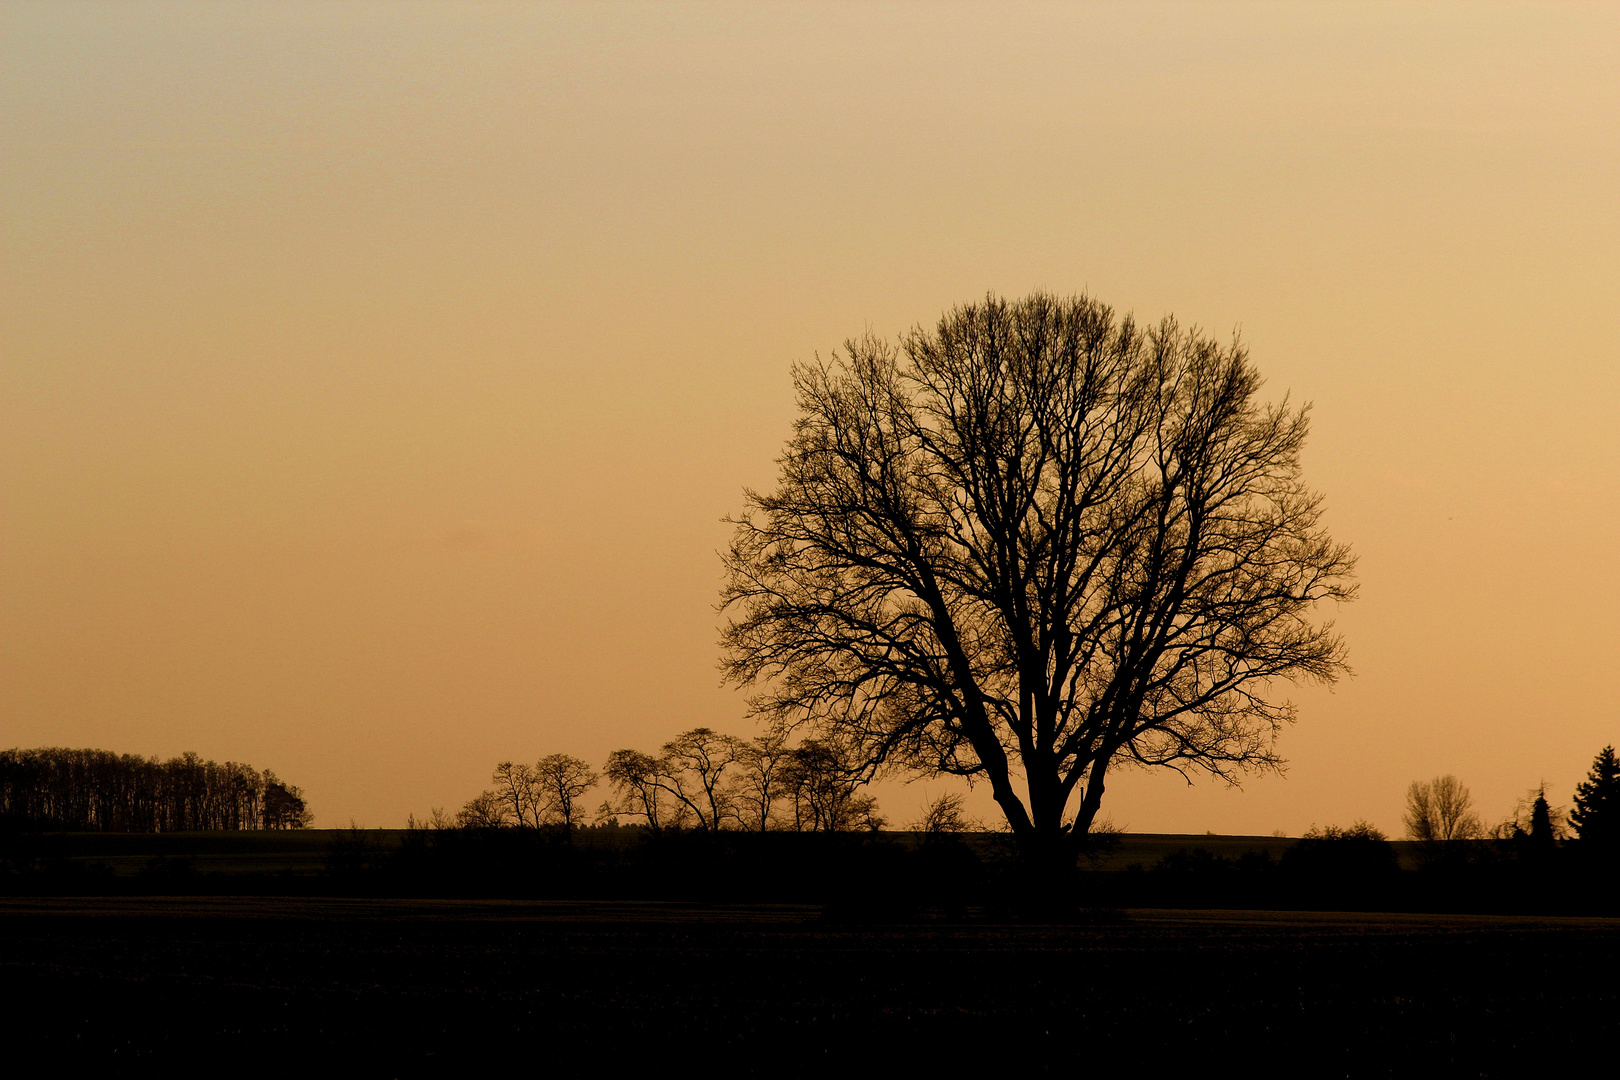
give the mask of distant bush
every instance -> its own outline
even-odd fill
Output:
[[[1382,832],[1364,821],[1358,821],[1348,827],[1330,826],[1322,828],[1314,826],[1297,842],[1285,851],[1279,861],[1279,871],[1314,901],[1332,903],[1336,898],[1348,906],[1364,905],[1383,895],[1398,873],[1398,861],[1394,847]]]

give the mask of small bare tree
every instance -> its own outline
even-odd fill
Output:
[[[768,732],[743,745],[738,756],[738,770],[732,786],[733,801],[742,809],[742,821],[745,827],[765,831],[771,828],[778,812],[778,807],[790,794],[785,774],[794,751],[779,732]]]
[[[1492,834],[1498,839],[1519,839],[1547,845],[1567,839],[1569,816],[1565,808],[1552,806],[1545,797],[1545,784],[1529,791],[1517,801],[1510,817],[1495,827]]]
[[[508,762],[500,762],[495,768],[492,779],[495,785],[495,792],[502,802],[513,823],[518,827],[538,827],[541,808],[542,791],[534,768],[526,764]]]
[[[911,829],[928,837],[934,837],[968,831],[978,827],[964,813],[964,797],[957,793],[945,793],[928,802],[920,819],[912,824]]]
[[[654,833],[660,832],[667,827],[680,828],[687,811],[670,793],[659,760],[638,750],[622,749],[610,754],[604,769],[604,775],[613,788],[616,799],[604,805],[603,811],[611,810],[613,814],[641,818]]]
[[[469,800],[457,814],[454,821],[458,828],[469,829],[483,829],[504,827],[511,822],[511,810],[501,795],[493,791],[486,791]]]
[[[737,737],[718,733],[706,727],[699,727],[683,733],[663,746],[661,758],[662,772],[668,777],[672,793],[690,808],[702,828],[711,831],[719,830],[733,813],[731,798],[724,782],[726,772],[738,763],[746,744]]]
[[[829,740],[808,739],[792,751],[784,775],[794,809],[794,828],[799,831],[881,830],[886,820],[878,813],[876,798],[860,790],[863,784],[860,768],[848,750]]]
[[[553,754],[541,759],[534,768],[539,802],[539,820],[560,823],[570,836],[581,815],[579,800],[600,781],[600,776],[583,760],[566,754]]]
[[[1413,781],[1408,790],[1403,818],[1409,839],[1431,845],[1453,841],[1479,839],[1486,833],[1479,818],[1472,808],[1472,798],[1467,788],[1453,775],[1448,774],[1427,782]]]
[[[432,807],[426,819],[419,819],[412,812],[408,815],[406,828],[408,832],[416,833],[433,831],[434,832],[448,830],[456,827],[456,821],[454,816],[449,814],[441,807]]]

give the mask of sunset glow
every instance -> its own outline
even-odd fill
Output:
[[[788,368],[868,331],[890,338],[986,294],[1086,294],[1149,322],[1165,316],[1246,342],[1271,399],[1312,403],[1304,478],[1326,496],[1326,525],[1358,555],[1359,600],[1334,613],[1354,677],[1293,692],[1300,719],[1278,742],[1289,770],[1233,788],[1143,772],[1114,775],[1105,816],[1133,831],[1267,834],[1363,817],[1394,837],[1409,782],[1455,773],[1492,824],[1537,785],[1562,804],[1620,724],[1610,685],[1620,573],[1607,548],[1620,526],[1620,8],[1570,5],[416,5],[4,5],[0,18],[0,746],[76,746],[267,765],[303,786],[319,825],[390,826],[482,791],[495,761],[653,747],[692,726],[752,735],[742,694],[719,683],[720,557],[746,488],[769,489],[795,413]],[[894,779],[877,792],[896,827],[953,782]]]

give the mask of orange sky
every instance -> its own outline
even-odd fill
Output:
[[[1280,743],[1291,770],[1236,790],[1138,774],[1112,781],[1104,813],[1135,831],[1269,832],[1364,817],[1394,834],[1409,781],[1456,772],[1492,822],[1541,781],[1559,804],[1620,726],[1612,683],[1620,517],[1620,7],[1566,5],[537,5],[9,3],[0,16],[0,745],[70,745],[250,761],[305,786],[320,825],[389,825],[476,794],[496,760],[645,748],[698,724],[750,733],[715,669],[719,558],[743,486],[768,487],[793,414],[787,366],[867,329],[890,335],[986,292],[1083,291],[1151,320],[1167,312],[1221,334],[1240,326],[1272,393],[1316,403],[1306,477],[1327,496],[1331,529],[1360,553],[1361,600],[1339,613],[1357,675],[1333,692],[1301,690],[1301,720]],[[935,781],[880,793],[896,824],[912,819]]]

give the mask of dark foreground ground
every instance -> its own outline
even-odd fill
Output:
[[[551,1074],[620,1076],[882,1074],[989,1063],[1017,1071],[1151,1075],[1539,1075],[1592,1053],[1611,1059],[1620,1024],[1620,919],[1149,910],[1099,914],[1066,924],[972,921],[847,922],[811,906],[705,906],[665,903],[148,896],[0,898],[0,982],[10,999],[0,1024],[9,1053],[26,1047],[61,1072],[263,1075],[341,1069],[357,1075]]]

